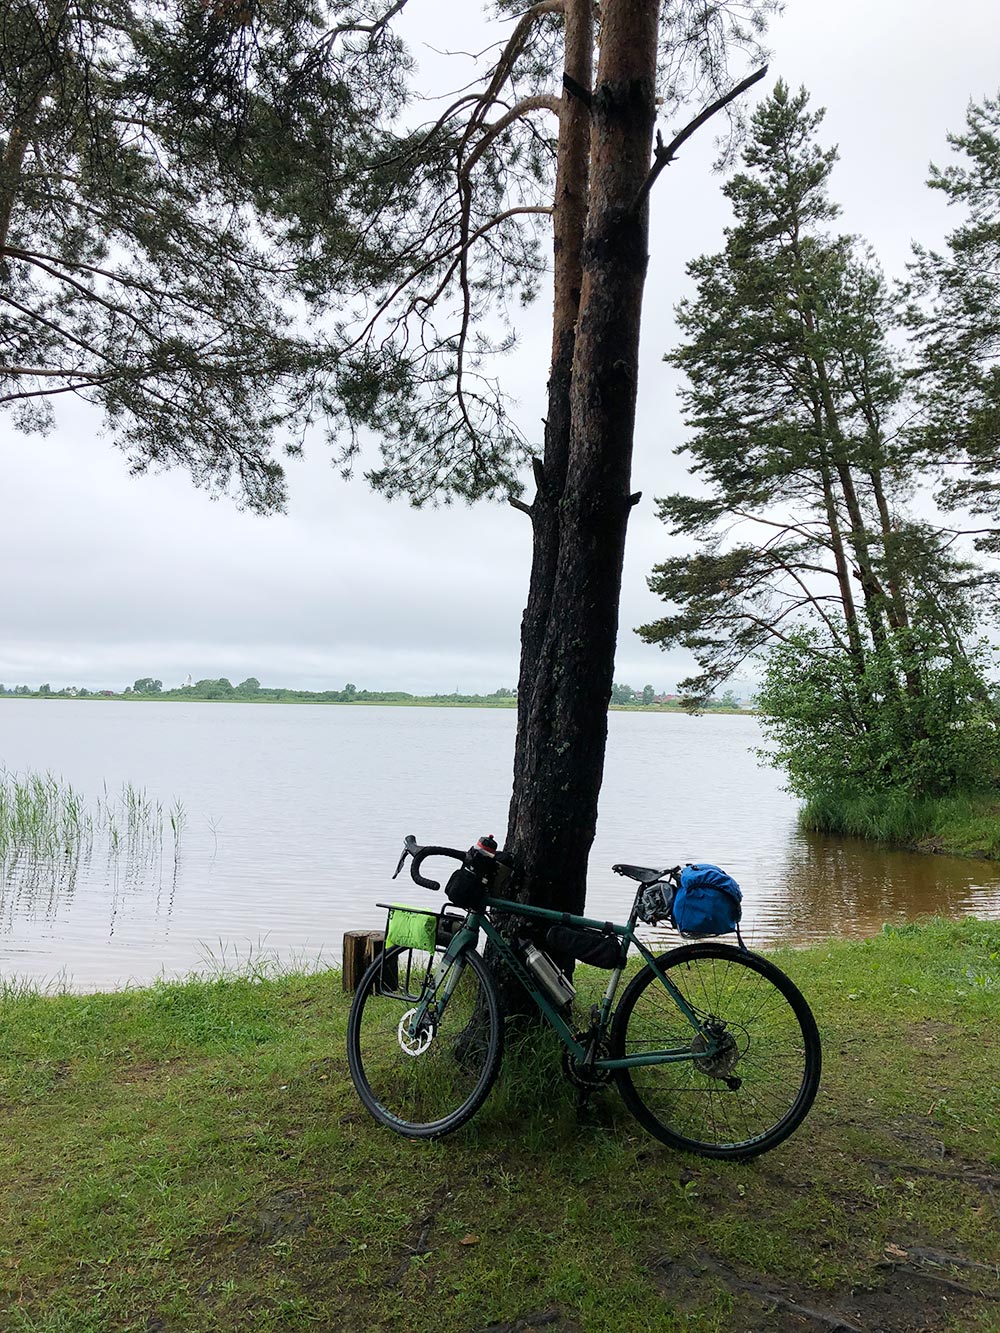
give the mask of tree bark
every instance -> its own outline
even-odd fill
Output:
[[[914,642],[902,577],[894,545],[895,537],[888,505],[883,486],[881,469],[870,467],[867,471],[881,522],[883,558],[885,562],[889,599],[888,613],[890,626],[899,639],[903,654],[903,667],[907,694],[913,701],[922,698],[924,691],[920,673],[915,664]]]
[[[19,124],[15,124],[10,131],[6,150],[0,163],[0,262],[7,262],[1,258],[7,243],[18,183],[28,142],[28,132]]]
[[[607,0],[602,9],[600,59],[591,108],[590,191],[582,256],[582,279],[569,392],[569,428],[564,481],[542,474],[547,505],[555,504],[553,527],[535,527],[535,542],[544,546],[545,575],[532,582],[530,655],[521,667],[531,676],[520,704],[515,783],[508,840],[520,870],[519,897],[561,910],[581,911],[585,900],[587,863],[596,827],[597,801],[602,780],[629,499],[642,297],[647,264],[647,203],[637,204],[650,165],[654,119],[658,0]],[[552,364],[564,375],[562,345]]]
[[[886,649],[888,642],[885,620],[887,599],[875,573],[872,561],[865,519],[857,493],[825,361],[821,354],[814,352],[812,358],[817,378],[828,440],[833,451],[832,464],[837,476],[850,524],[848,538],[858,569],[866,616],[874,647],[878,650]],[[809,303],[808,293],[804,293],[804,318],[806,328],[811,338],[817,338],[816,317]]]
[[[821,447],[820,462],[820,473],[826,520],[830,535],[839,591],[847,629],[850,654],[855,672],[860,677],[864,672],[864,648],[858,624],[857,613],[850,584],[850,576],[835,500],[829,462],[824,442]]]
[[[25,156],[37,118],[45,87],[44,83],[40,82],[33,98],[14,120],[9,133],[6,147],[0,162],[0,265],[6,264],[5,254]]]
[[[564,88],[560,117],[553,214],[553,335],[542,465],[536,468],[536,495],[531,508],[532,534],[532,560],[528,598],[522,620],[518,696],[518,719],[511,804],[508,819],[507,847],[513,843],[525,773],[524,753],[540,656],[553,604],[553,592],[559,548],[560,504],[565,485],[570,434],[570,390],[582,275],[582,251],[587,212],[590,157],[590,104],[594,36],[592,0],[566,0],[564,23]]]

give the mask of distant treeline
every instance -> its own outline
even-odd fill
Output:
[[[10,688],[0,683],[0,697],[63,699],[174,700],[333,704],[356,704],[371,703],[446,706],[515,707],[517,700],[517,689],[502,687],[487,695],[455,693],[420,696],[404,691],[371,691],[347,682],[342,689],[314,691],[284,687],[265,687],[253,676],[235,685],[225,678],[199,680],[174,688],[164,689],[162,681],[154,678],[140,678],[120,691],[108,689],[92,690],[70,686],[55,691],[47,682],[35,688],[25,685]],[[611,703],[613,707],[683,708],[685,702],[675,694],[658,694],[648,685],[641,692],[617,683],[613,687]],[[722,697],[709,702],[708,709],[738,710],[742,703],[728,690]]]
[[[253,676],[235,685],[226,678],[197,680],[178,687],[165,689],[162,682],[154,678],[140,678],[122,690],[102,689],[94,691],[72,685],[55,691],[47,682],[35,688],[25,685],[9,688],[0,683],[0,696],[61,699],[101,699],[272,702],[342,703],[396,703],[451,704],[473,703],[485,706],[513,706],[516,702],[516,690],[501,688],[489,695],[455,693],[444,695],[417,696],[405,691],[371,691],[348,682],[342,689],[314,691],[284,687],[265,687]]]

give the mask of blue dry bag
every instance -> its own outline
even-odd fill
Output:
[[[685,865],[680,874],[680,885],[673,897],[672,916],[675,927],[684,935],[695,937],[722,935],[736,931],[742,914],[742,893],[736,881],[717,866],[702,863]]]

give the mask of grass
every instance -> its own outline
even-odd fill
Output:
[[[337,974],[223,976],[107,994],[76,995],[1,988],[0,1328],[35,1333],[194,1330],[525,1330],[781,1330],[834,1327],[892,1331],[1000,1328],[996,1215],[1000,1176],[1000,1112],[996,1092],[1000,1021],[1000,925],[970,920],[891,929],[870,941],[774,953],[811,999],[824,1037],[825,1079],[810,1118],[788,1144],[748,1165],[714,1163],[673,1153],[647,1136],[609,1091],[582,1122],[548,1041],[512,1044],[500,1082],[474,1123],[439,1144],[409,1143],[378,1127],[360,1107],[347,1076],[344,1043],[348,1004]]]
[[[89,854],[103,838],[113,854],[160,848],[164,830],[163,806],[151,799],[144,790],[127,783],[116,796],[105,790],[103,796],[90,803],[70,785],[50,772],[19,775],[0,772],[0,869],[22,859],[34,864],[50,862],[56,866]],[[176,842],[184,823],[184,809],[178,801],[169,811],[168,820]]]
[[[807,803],[800,816],[803,826],[810,830],[836,835],[858,837],[921,850],[988,859],[1000,859],[1000,803],[995,790],[919,800],[901,791],[853,798],[819,797]]]

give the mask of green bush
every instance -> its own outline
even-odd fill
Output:
[[[1000,778],[1000,734],[997,711],[986,686],[983,655],[953,659],[938,645],[924,642],[914,648],[910,663],[888,648],[868,653],[862,675],[845,655],[824,653],[818,636],[801,634],[771,652],[756,702],[769,747],[765,754],[770,763],[787,771],[789,789],[818,811],[826,803],[877,797],[885,805],[891,793],[899,805],[994,787]],[[907,666],[911,666],[911,690],[907,690]]]

